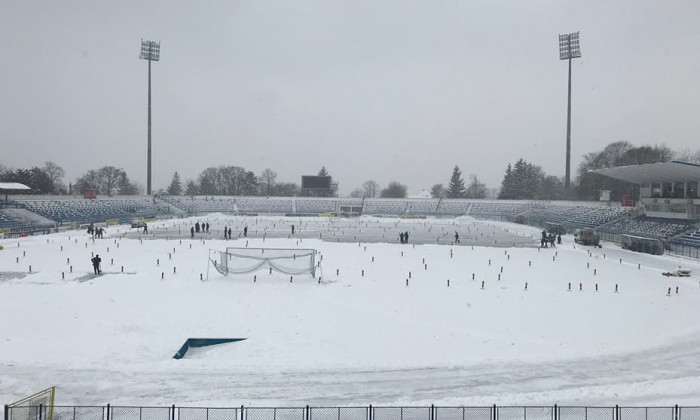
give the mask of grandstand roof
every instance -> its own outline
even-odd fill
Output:
[[[669,161],[669,162],[618,167],[594,170],[590,172],[637,184],[655,182],[695,182],[700,181],[700,164],[678,161]]]
[[[23,184],[14,182],[0,182],[0,190],[30,190],[31,188]]]

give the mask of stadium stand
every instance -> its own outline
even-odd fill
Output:
[[[162,209],[149,198],[118,198],[116,199],[105,199],[87,200],[83,199],[43,200],[25,200],[17,203],[28,210],[59,223],[72,222],[86,223],[91,222],[103,222],[109,219],[119,219],[122,223],[134,218],[153,218],[160,214],[166,214],[166,210]]]
[[[376,215],[401,215],[406,213],[407,204],[405,200],[395,199],[366,199],[364,203],[363,214]]]
[[[246,197],[176,196],[138,197],[130,196],[101,198],[90,200],[72,197],[25,196],[0,205],[0,231],[15,233],[25,231],[43,233],[38,227],[59,228],[51,224],[101,222],[118,219],[122,224],[137,218],[153,218],[164,215],[179,216],[220,212],[232,214],[310,215],[347,213],[383,216],[444,216],[453,217],[466,215],[480,218],[513,222],[522,219],[529,225],[542,226],[552,223],[564,226],[569,233],[576,229],[595,228],[604,240],[619,242],[619,235],[629,235],[663,240],[666,245],[675,244],[679,247],[691,247],[692,251],[682,250],[676,252],[684,255],[700,257],[700,226],[697,220],[670,217],[685,207],[678,203],[659,203],[667,216],[639,215],[645,211],[655,211],[657,203],[649,202],[634,208],[599,202],[500,200],[420,199],[281,197]],[[20,216],[20,212],[32,213]],[[48,219],[44,221],[36,214]]]
[[[457,200],[445,199],[441,200],[437,208],[436,213],[440,215],[452,216],[456,216],[468,214],[471,206],[471,201],[461,200]]]
[[[166,202],[186,212],[191,213],[224,212],[237,212],[236,199],[231,197],[170,197],[160,197]]]
[[[410,198],[407,202],[406,211],[407,214],[426,215],[435,215],[439,201],[438,199],[426,199],[410,200]]]
[[[656,239],[668,240],[694,227],[694,222],[689,220],[661,218],[644,216],[640,216],[633,218],[622,218],[611,222],[596,229],[600,232],[619,234],[627,234]]]
[[[532,222],[539,222],[538,224],[546,222],[558,223],[570,228],[593,228],[629,214],[629,210],[614,206],[608,207],[594,207],[582,205],[562,205],[555,204],[551,205],[546,205],[534,206],[526,213]]]
[[[513,219],[518,215],[528,210],[532,205],[523,201],[488,201],[476,200],[472,202],[469,214],[475,216],[489,218],[489,217],[500,218],[504,218],[504,217]]]
[[[700,229],[685,233],[680,235],[672,240],[673,243],[689,246],[696,247],[700,247]]]
[[[304,198],[295,198],[295,213],[305,214],[324,213],[332,213],[338,211],[338,200],[332,199]]]
[[[262,197],[239,197],[236,199],[238,210],[239,212],[248,213],[281,214],[293,213],[294,211],[293,199],[281,197],[272,197],[268,198]]]
[[[1,210],[0,211],[0,229],[13,229],[18,228],[22,226],[22,222],[17,220],[6,214]]]

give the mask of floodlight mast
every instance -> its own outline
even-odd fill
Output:
[[[152,189],[151,177],[152,169],[151,134],[151,61],[159,61],[160,55],[160,42],[150,41],[141,39],[141,52],[139,58],[148,61],[148,117],[147,150],[147,195],[151,195]]]
[[[571,141],[570,137],[571,129],[571,73],[572,66],[571,61],[572,59],[581,57],[579,38],[579,32],[559,35],[560,60],[568,60],[568,91],[567,114],[566,159],[565,188],[568,194],[570,187],[570,167]]]

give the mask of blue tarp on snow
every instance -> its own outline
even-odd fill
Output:
[[[221,344],[235,342],[245,340],[245,338],[190,338],[186,340],[186,341],[176,354],[172,357],[175,359],[180,359],[184,358],[186,354],[190,347],[202,347]]]

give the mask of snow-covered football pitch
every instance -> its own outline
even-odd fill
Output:
[[[526,226],[465,218],[424,220],[239,217],[216,214],[194,218],[149,222],[149,234],[124,226],[108,227],[103,240],[78,231],[0,241],[0,367],[0,402],[5,404],[55,384],[57,405],[131,405],[268,406],[400,404],[483,405],[595,405],[618,404],[637,405],[700,404],[700,303],[699,262],[671,256],[654,256],[628,252],[605,242],[602,249],[576,245],[569,235],[555,248],[539,249],[539,229]],[[315,276],[260,272],[236,276],[219,274],[208,262],[214,251],[242,247],[316,248],[321,265]],[[182,360],[172,358],[187,338],[246,338],[238,342],[190,350]],[[661,274],[684,266],[695,273],[689,278],[666,277]],[[197,221],[210,223],[209,232],[190,237],[190,227]],[[94,253],[102,258],[103,275],[93,276],[90,260]],[[398,233],[409,231],[409,244],[398,244]],[[223,240],[223,227],[231,226],[233,240]],[[459,232],[460,244],[452,244],[455,231]],[[248,238],[238,237],[248,225]]]

